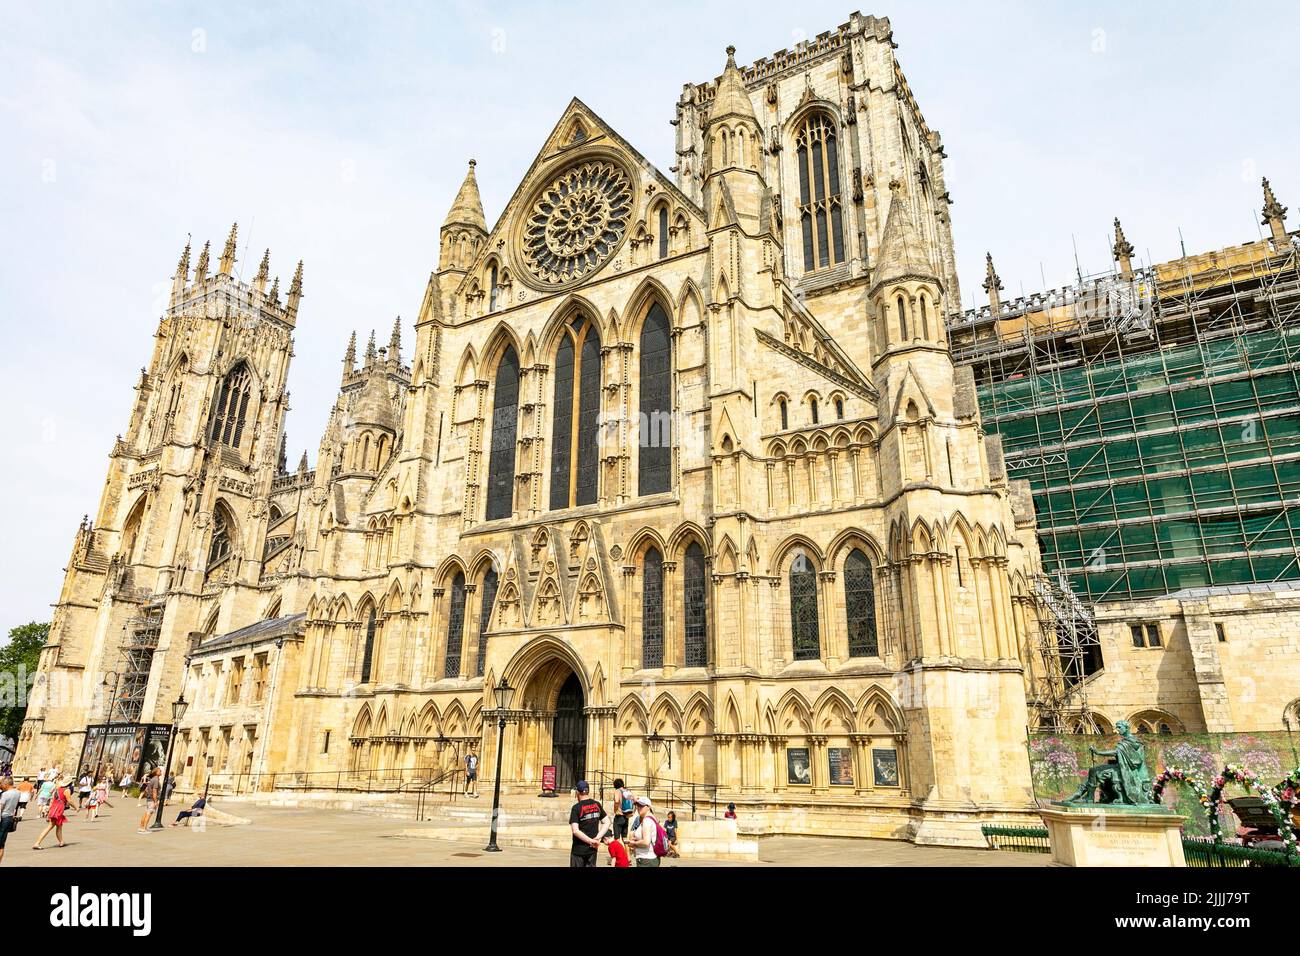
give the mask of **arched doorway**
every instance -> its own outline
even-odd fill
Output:
[[[560,688],[556,701],[552,729],[552,762],[556,768],[556,789],[562,793],[572,789],[585,773],[587,722],[583,713],[584,697],[581,684],[576,674],[571,673]]]

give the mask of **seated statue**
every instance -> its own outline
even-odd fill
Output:
[[[1128,722],[1120,721],[1115,725],[1120,737],[1114,750],[1103,751],[1090,747],[1090,752],[1095,755],[1112,758],[1106,763],[1089,768],[1087,778],[1064,803],[1093,804],[1147,805],[1151,803],[1151,777],[1146,765],[1144,744],[1132,734]]]

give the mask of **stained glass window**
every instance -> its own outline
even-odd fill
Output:
[[[703,549],[697,542],[693,542],[686,548],[683,573],[685,667],[703,667],[707,665],[708,648],[707,601],[705,566]]]
[[[494,569],[489,568],[484,577],[481,588],[481,600],[476,669],[476,676],[483,676],[487,645],[487,637],[491,622],[491,617],[498,585],[498,575]]]
[[[601,396],[601,348],[599,334],[593,323],[580,314],[564,330],[556,354],[552,449],[550,507],[556,509],[595,503],[598,490]]]
[[[645,554],[643,561],[642,627],[642,667],[647,668],[658,668],[663,666],[664,635],[663,630],[663,573],[662,554],[652,546]]]
[[[369,682],[371,677],[376,631],[377,619],[376,610],[372,607],[369,612],[367,621],[360,680],[363,684]]]
[[[669,250],[669,241],[668,210],[666,206],[661,206],[658,212],[658,257],[661,259],[667,257]]]
[[[901,339],[905,341],[909,338],[905,304],[903,297],[900,295],[897,299],[897,305]]]
[[[465,602],[465,577],[458,571],[453,579],[450,591],[450,604],[447,635],[447,650],[443,677],[451,678],[459,676],[463,641]]]
[[[231,529],[228,513],[223,505],[214,509],[213,518],[213,529],[208,558],[208,566],[210,567],[227,556],[231,549],[230,534]]]
[[[490,267],[489,278],[489,312],[495,312],[498,305],[499,275],[498,267],[495,263]]]
[[[671,395],[672,355],[669,321],[663,309],[656,303],[651,306],[642,330],[640,345],[640,433],[638,494],[645,495],[669,491],[671,486],[672,430],[672,399]]]
[[[817,583],[816,573],[811,561],[802,552],[792,559],[789,576],[793,656],[795,661],[820,659]]]
[[[800,196],[799,201],[805,271],[809,272],[843,262],[845,258],[837,140],[833,122],[826,114],[814,114],[804,123],[796,138]]]
[[[878,643],[875,616],[874,588],[871,565],[865,554],[855,547],[846,558],[844,568],[844,582],[848,638],[848,653],[850,657],[874,656],[878,654]]]
[[[514,347],[507,347],[498,364],[495,383],[486,513],[486,519],[491,520],[510,517],[513,511],[519,387],[519,366]]]

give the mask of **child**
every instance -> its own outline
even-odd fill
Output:
[[[630,868],[631,864],[627,850],[622,841],[614,838],[611,834],[607,833],[601,840],[606,846],[611,857],[611,865],[618,868]]]
[[[724,819],[730,819],[734,820],[737,819],[736,806],[733,801],[727,804],[727,809],[724,815]]]
[[[86,792],[84,809],[87,821],[96,819],[98,815],[98,805],[99,791],[93,788]]]

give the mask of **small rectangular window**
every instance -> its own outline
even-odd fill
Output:
[[[1227,642],[1226,631],[1225,627],[1223,623],[1216,622],[1215,625],[1217,640],[1222,643]]]
[[[322,754],[329,754],[329,749],[331,737],[331,731],[329,730],[324,731],[323,739]]]
[[[1141,648],[1145,647],[1144,633],[1142,625],[1130,625],[1130,629],[1133,645],[1134,647]]]
[[[1146,624],[1147,646],[1153,648],[1162,647],[1162,642],[1158,624]]]

